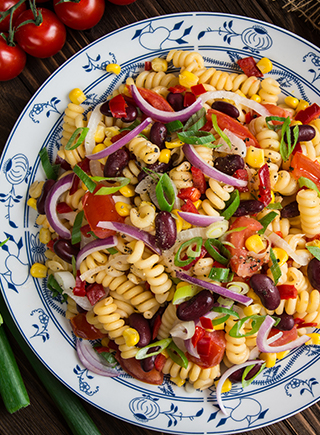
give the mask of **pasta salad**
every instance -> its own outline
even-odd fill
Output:
[[[203,390],[216,385],[217,400],[223,412],[221,393],[231,389],[232,382],[240,382],[246,387],[265,367],[270,367],[296,347],[319,343],[319,335],[312,330],[320,325],[320,106],[290,96],[283,98],[278,82],[268,75],[273,65],[267,58],[260,59],[258,63],[251,57],[238,60],[237,72],[229,73],[206,67],[201,53],[173,50],[165,57],[153,59],[137,77],[131,77],[103,102],[86,114],[82,104],[86,97],[80,89],[72,89],[63,122],[61,144],[53,164],[45,148],[39,154],[48,180],[34,182],[30,189],[28,204],[37,210],[41,242],[47,245],[45,264],[33,263],[30,274],[36,278],[45,278],[54,298],[60,293],[67,304],[66,317],[70,322],[77,341],[77,352],[83,366],[102,376],[119,376],[123,370],[140,381],[160,385],[167,374],[174,385]],[[108,65],[108,72],[120,73],[120,65]]]

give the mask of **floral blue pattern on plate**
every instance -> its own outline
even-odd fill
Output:
[[[258,59],[265,56],[272,60],[273,66],[270,76],[279,81],[284,95],[290,94],[308,101],[319,101],[320,50],[312,44],[280,28],[248,18],[217,13],[186,13],[154,18],[133,24],[107,35],[80,51],[57,70],[34,95],[25,108],[12,131],[0,161],[0,181],[2,188],[0,195],[1,230],[0,240],[9,240],[0,250],[0,275],[1,289],[12,316],[25,339],[33,350],[52,373],[77,394],[100,409],[128,422],[168,433],[201,434],[206,433],[217,434],[238,433],[267,425],[283,419],[308,407],[320,398],[320,387],[317,366],[320,355],[320,347],[310,346],[293,351],[273,367],[265,370],[245,391],[237,384],[224,397],[228,416],[223,415],[217,406],[214,387],[207,391],[188,394],[166,378],[162,386],[152,386],[136,381],[122,371],[118,378],[104,378],[91,373],[80,364],[75,351],[75,338],[65,315],[65,305],[59,297],[53,299],[46,285],[46,281],[35,280],[29,274],[29,267],[36,261],[44,261],[45,247],[39,242],[39,229],[35,222],[36,212],[26,205],[29,187],[33,182],[45,178],[37,154],[45,146],[52,158],[56,153],[61,135],[63,113],[68,101],[68,92],[75,87],[83,89],[87,97],[84,104],[89,108],[102,101],[129,76],[134,76],[143,68],[145,61],[164,55],[171,49],[198,50],[204,56],[206,65],[224,71],[240,71],[236,64],[237,59],[251,55]],[[117,76],[105,72],[106,64],[115,62],[121,65],[121,73]]]

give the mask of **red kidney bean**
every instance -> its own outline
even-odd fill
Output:
[[[161,250],[166,250],[172,247],[176,240],[177,234],[177,230],[175,220],[172,216],[170,212],[164,211],[160,211],[157,215],[155,219],[155,232],[156,230],[155,239],[156,244]]]
[[[128,104],[127,102],[127,106],[125,109],[127,115],[125,116],[127,117],[123,117],[120,119],[124,122],[132,122],[136,119],[138,115],[138,111],[136,107],[131,104]]]
[[[240,201],[240,204],[233,216],[238,217],[248,215],[253,215],[258,213],[263,210],[264,206],[265,205],[261,202],[253,199],[254,200],[248,200]]]
[[[242,377],[245,370],[245,368],[242,368],[232,373],[229,377],[230,381],[234,383],[238,382],[242,382]],[[264,361],[258,360],[261,361],[261,364],[255,364],[253,368],[248,372],[245,378],[246,381],[248,381],[257,374],[260,369],[263,362]]]
[[[66,171],[71,169],[71,165],[64,159],[62,158],[58,155],[57,155],[55,160],[55,164],[59,164],[63,170],[64,169]]]
[[[121,175],[123,169],[128,165],[130,158],[130,154],[129,150],[125,147],[123,147],[116,151],[108,158],[106,163],[104,167],[104,176],[107,177],[117,177]]]
[[[307,271],[308,278],[313,288],[318,290],[319,292],[320,290],[320,261],[315,258],[314,258],[309,262],[308,266]]]
[[[172,162],[170,161],[167,163],[157,161],[157,162],[147,165],[147,168],[155,172],[160,173],[168,172],[172,167]],[[143,170],[138,174],[138,178],[137,176],[139,182],[143,180],[148,174],[145,170]]]
[[[293,316],[288,314],[285,312],[280,315],[275,315],[275,317],[280,318],[280,321],[276,327],[278,329],[282,331],[286,331],[291,330],[294,326],[295,325],[294,318]]]
[[[184,96],[180,93],[169,93],[167,96],[167,100],[168,102],[174,110],[175,111],[179,111],[183,109],[184,107]]]
[[[266,275],[262,274],[254,274],[250,279],[250,285],[256,294],[259,296],[264,307],[269,310],[275,310],[279,305],[281,300],[280,295],[278,288],[274,284],[271,278]]]
[[[111,117],[113,116],[109,107],[109,101],[104,102],[100,108],[100,111],[104,116]]]
[[[280,212],[282,218],[291,218],[296,217],[300,215],[300,211],[299,210],[297,201],[293,201],[285,206]]]
[[[243,169],[244,167],[244,162],[243,158],[239,155],[234,154],[234,155],[231,154],[225,157],[219,157],[215,159],[214,163],[214,167],[218,170],[228,175],[232,175],[239,169]]]
[[[162,122],[161,122],[156,121],[152,126],[150,130],[150,140],[153,144],[157,145],[160,149],[164,149],[165,147],[165,142],[167,135],[167,130],[165,126]]]
[[[54,242],[53,246],[53,250],[60,258],[68,263],[72,264],[72,256],[76,257],[78,255],[79,251],[79,247],[76,245],[72,245],[70,240],[62,239],[58,239]]]
[[[214,295],[208,290],[202,290],[197,294],[187,301],[182,303],[183,304],[178,305],[176,314],[179,319],[183,321],[189,321],[198,319],[210,311],[213,306],[215,302]]]
[[[153,356],[146,358],[145,358],[140,361],[141,367],[144,372],[150,372],[155,366],[155,360],[157,355],[153,355]]]
[[[297,142],[305,141],[309,141],[313,139],[314,138],[316,133],[314,127],[310,125],[298,125],[299,133]],[[291,126],[290,129],[291,138],[292,144],[294,141],[294,136],[293,132],[294,126]]]
[[[230,103],[223,101],[215,101],[212,105],[211,107],[216,110],[221,112],[231,117],[236,119],[237,118],[240,116],[240,113],[237,107]]]
[[[45,202],[48,194],[51,189],[55,183],[55,180],[49,179],[48,181],[47,179],[42,188],[42,190],[41,195],[37,198],[36,205],[38,213],[43,215],[44,213],[45,215]]]
[[[129,317],[129,323],[130,327],[134,328],[138,332],[140,337],[139,341],[136,346],[138,347],[142,347],[146,346],[150,343],[151,339],[151,331],[149,321],[145,319],[143,315],[139,313],[132,313]]]

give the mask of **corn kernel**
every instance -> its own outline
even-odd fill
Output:
[[[95,132],[94,137],[95,142],[98,143],[102,142],[105,138],[105,126],[103,125],[98,125]]]
[[[151,61],[151,66],[153,71],[158,72],[166,72],[168,67],[168,61],[167,63],[166,59],[160,58],[156,58]]]
[[[177,376],[173,378],[173,377],[170,378],[170,382],[171,381],[177,385],[179,387],[183,386],[185,382],[185,380],[181,378],[179,377],[181,376]]]
[[[282,266],[287,262],[289,258],[287,253],[284,249],[276,247],[274,247],[273,250],[274,253],[279,266],[281,267]]]
[[[121,66],[119,64],[111,63],[106,66],[106,71],[109,73],[113,73],[117,75],[121,72]]]
[[[119,128],[115,127],[111,126],[113,127],[106,127],[105,130],[105,135],[107,139],[110,139],[115,136],[119,134]]]
[[[257,234],[249,237],[245,242],[245,246],[248,251],[252,251],[256,253],[258,253],[264,250],[266,247],[261,237]]]
[[[247,154],[245,160],[248,165],[252,167],[257,169],[262,167],[265,163],[264,158],[264,150],[261,148],[257,148],[253,146],[249,146],[247,150]]]
[[[306,334],[311,338],[304,344],[309,345],[320,345],[320,334],[318,333],[309,333],[311,334]]]
[[[171,149],[180,147],[184,145],[184,142],[183,142],[178,139],[170,142],[167,142],[166,140],[165,145],[167,149]]]
[[[93,149],[92,153],[95,154],[104,150],[106,147],[104,143],[100,143],[96,145]],[[98,161],[104,165],[105,165],[106,161],[107,161],[107,157],[105,157],[98,160]]]
[[[229,392],[231,390],[232,386],[231,380],[227,379],[226,380],[223,384],[221,391],[223,393]],[[215,381],[215,386],[217,387],[219,381]]]
[[[258,61],[256,65],[258,68],[262,73],[263,74],[269,73],[272,69],[273,67],[272,63],[269,58],[264,57]]]
[[[48,275],[47,274],[48,269],[46,265],[39,263],[34,263],[31,267],[30,272],[31,276],[35,278],[44,278]]]
[[[244,307],[243,311],[245,315],[245,316],[249,316],[259,314],[261,309],[261,305],[259,304],[251,304],[250,306]]]
[[[249,287],[249,291],[246,294],[246,296],[252,299],[253,299],[254,302],[261,303],[260,300],[259,296],[250,288]]]
[[[306,243],[306,246],[314,246],[320,248],[320,240],[318,239],[316,239],[312,241]]]
[[[131,205],[123,202],[116,202],[115,207],[116,210],[119,215],[125,217],[130,215],[130,211],[132,207]]]
[[[37,211],[37,200],[34,198],[29,198],[28,202],[27,200],[27,205],[31,207]]]
[[[296,109],[299,103],[299,100],[296,98],[291,96],[287,96],[284,101],[287,106],[291,108]]]
[[[290,351],[288,350],[286,351],[284,351],[276,353],[276,358],[279,360],[283,359],[284,357],[288,355]]]
[[[277,359],[276,357],[276,353],[261,353],[259,357],[261,359],[265,361],[266,363],[266,367],[269,368],[273,367],[275,364]]]
[[[240,200],[242,201],[247,200],[251,200],[252,198],[252,196],[250,192],[241,192],[240,195]]]
[[[70,101],[75,104],[79,105],[84,101],[86,100],[86,97],[81,89],[77,88],[74,88],[74,89],[70,91],[69,96]]]
[[[300,100],[296,108],[296,113],[300,111],[301,110],[302,110],[306,109],[309,105],[309,103],[308,102],[304,100]]]
[[[129,185],[122,187],[119,191],[123,196],[127,197],[131,197],[135,196],[135,191],[134,186],[133,186],[129,184]]]
[[[302,125],[302,122],[298,120],[292,120],[290,124],[290,126],[301,125]]]
[[[165,149],[161,150],[158,160],[162,163],[169,163],[171,155],[171,153],[169,149]]]
[[[161,354],[167,358],[168,360],[169,356],[169,355],[166,349],[165,349],[161,351]]]
[[[186,87],[186,88],[190,88],[193,86],[197,85],[198,81],[199,81],[199,77],[198,77],[194,74],[186,70],[180,73],[179,76],[179,84]]]
[[[127,328],[123,333],[123,337],[127,346],[134,346],[139,342],[140,338],[140,336],[137,330],[133,328]]]
[[[258,94],[253,94],[250,99],[257,102],[257,103],[261,103],[262,99],[261,98]]]
[[[39,241],[44,244],[48,244],[51,239],[51,233],[49,229],[47,228],[41,228],[39,234]]]
[[[105,147],[108,147],[112,145],[112,140],[111,142],[110,138],[107,137],[103,142],[103,145],[104,143]]]
[[[225,323],[224,322],[217,325],[214,325],[213,328],[215,330],[224,330],[225,326]]]

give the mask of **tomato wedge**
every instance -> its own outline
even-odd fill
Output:
[[[85,216],[91,229],[98,238],[102,239],[115,234],[115,231],[105,229],[97,226],[100,221],[124,222],[124,218],[120,216],[117,212],[115,208],[115,203],[111,195],[94,195],[103,186],[99,183],[93,193],[87,192],[82,199],[83,208]]]
[[[246,239],[255,234],[262,228],[262,225],[255,219],[243,216],[236,219],[228,230],[232,230],[236,228],[244,227],[242,231],[233,232],[228,235],[228,240],[234,247],[230,246],[226,246],[229,250],[231,254],[230,265],[233,271],[239,276],[244,278],[252,276],[255,273],[261,268],[263,264],[269,262],[269,255],[267,252],[263,258],[254,258],[252,251],[249,256],[249,252],[245,247],[245,243]]]
[[[212,118],[212,114],[215,114],[217,117],[217,122],[220,129],[223,130],[226,128],[236,135],[241,139],[245,141],[247,147],[252,146],[260,148],[260,146],[257,140],[247,127],[243,125],[238,121],[231,117],[225,114],[214,109],[209,109],[206,116],[209,123],[210,123]],[[212,129],[212,123],[211,126]]]
[[[83,312],[78,314],[70,320],[70,321],[74,334],[78,337],[90,340],[94,340],[104,338],[106,335],[92,325],[87,322],[86,317],[86,313]]]
[[[315,183],[320,190],[320,164],[316,161],[312,161],[311,159],[300,152],[296,152],[291,162],[291,166],[294,168],[292,174],[297,180],[301,177],[305,177],[309,179]]]
[[[288,111],[285,109],[275,105],[268,103],[262,103],[264,107],[268,110],[271,116],[276,116],[285,118],[290,117],[290,119],[292,118],[292,114]],[[275,121],[272,122],[275,124],[281,124],[281,122]]]
[[[174,112],[174,110],[164,97],[151,90],[143,88],[138,88],[139,92],[144,99],[151,105],[155,108],[159,110],[170,112]]]
[[[140,361],[134,358],[124,359],[120,356],[120,352],[118,350],[115,357],[118,362],[125,371],[134,378],[140,381],[150,384],[157,385],[161,385],[163,382],[163,373],[159,371],[154,368],[150,371],[146,372],[141,368]]]
[[[280,331],[280,330],[276,328],[272,328],[269,334],[268,338],[270,338],[277,334],[277,333],[281,332],[283,333],[281,337],[269,345],[272,347],[276,346],[280,346],[288,343],[297,339],[298,337],[297,331],[297,327],[295,325],[291,330],[287,331]]]
[[[187,353],[188,360],[195,363],[201,367],[205,368],[214,367],[222,361],[226,346],[225,332],[221,330],[217,331],[208,331],[204,330],[204,334],[200,337],[197,343],[197,351],[200,357],[201,358],[197,358]]]

